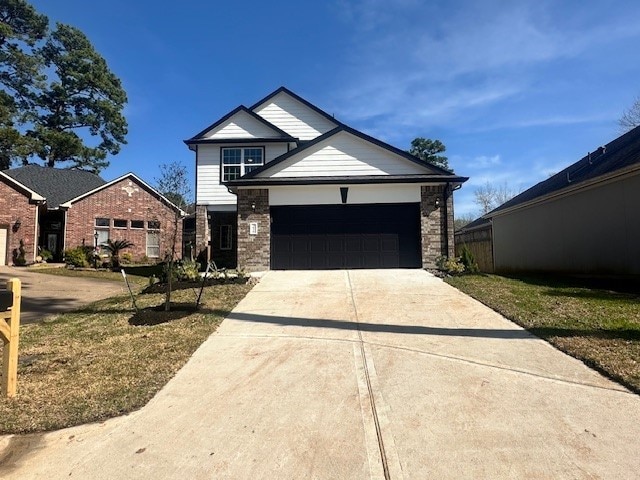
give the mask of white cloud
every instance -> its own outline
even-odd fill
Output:
[[[614,24],[594,14],[589,15],[574,11],[551,2],[455,2],[448,4],[410,0],[367,0],[353,1],[339,0],[337,4],[344,20],[354,28],[349,62],[339,74],[341,86],[335,97],[336,109],[348,121],[372,120],[411,126],[428,124],[449,125],[464,120],[467,112],[500,104],[525,92],[538,82],[536,67],[577,57],[598,44],[617,38],[628,38],[640,35],[640,23],[622,17]],[[572,119],[551,115],[542,121],[564,123]],[[530,126],[523,120],[522,127]]]

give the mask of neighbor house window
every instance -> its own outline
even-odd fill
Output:
[[[144,221],[142,220],[131,220],[131,228],[134,229],[144,229]]]
[[[160,231],[147,231],[146,240],[146,253],[147,257],[152,258],[159,258],[160,254]]]
[[[223,181],[233,180],[242,176],[263,165],[264,163],[264,150],[262,147],[256,148],[249,148],[240,147],[236,148],[222,148],[222,177]]]
[[[106,245],[109,238],[109,234],[110,220],[109,218],[95,218],[95,230],[98,235],[97,240],[97,244],[100,248]]]
[[[147,224],[147,229],[150,230],[159,230],[160,228],[160,222],[158,221],[148,221]]]
[[[220,250],[230,250],[232,247],[232,229],[231,225],[220,225]]]
[[[128,221],[125,219],[114,219],[114,227],[117,228],[127,228]]]

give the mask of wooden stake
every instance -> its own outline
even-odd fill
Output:
[[[7,289],[13,293],[13,303],[9,310],[0,313],[0,336],[4,342],[3,353],[3,374],[1,388],[2,395],[8,397],[12,397],[16,396],[17,386],[18,351],[21,299],[21,281],[16,278],[12,278],[7,283]]]

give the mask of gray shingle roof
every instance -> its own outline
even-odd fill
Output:
[[[32,164],[21,167],[3,171],[4,173],[46,198],[47,209],[56,209],[63,203],[98,187],[106,183],[102,178],[91,172],[80,170],[50,168]]]
[[[496,208],[486,216],[490,217],[494,213],[528,202],[537,198],[545,196],[573,185],[605,175],[635,164],[640,163],[640,127],[636,127],[604,146],[598,148],[578,161],[551,177],[537,184]]]

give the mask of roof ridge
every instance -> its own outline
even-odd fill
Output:
[[[334,115],[331,115],[305,99],[294,92],[283,86],[281,86],[273,92],[269,94],[251,106],[250,110],[254,111],[258,107],[266,102],[280,93],[285,93],[330,121],[334,123],[338,126],[343,124],[342,122],[336,119]]]

